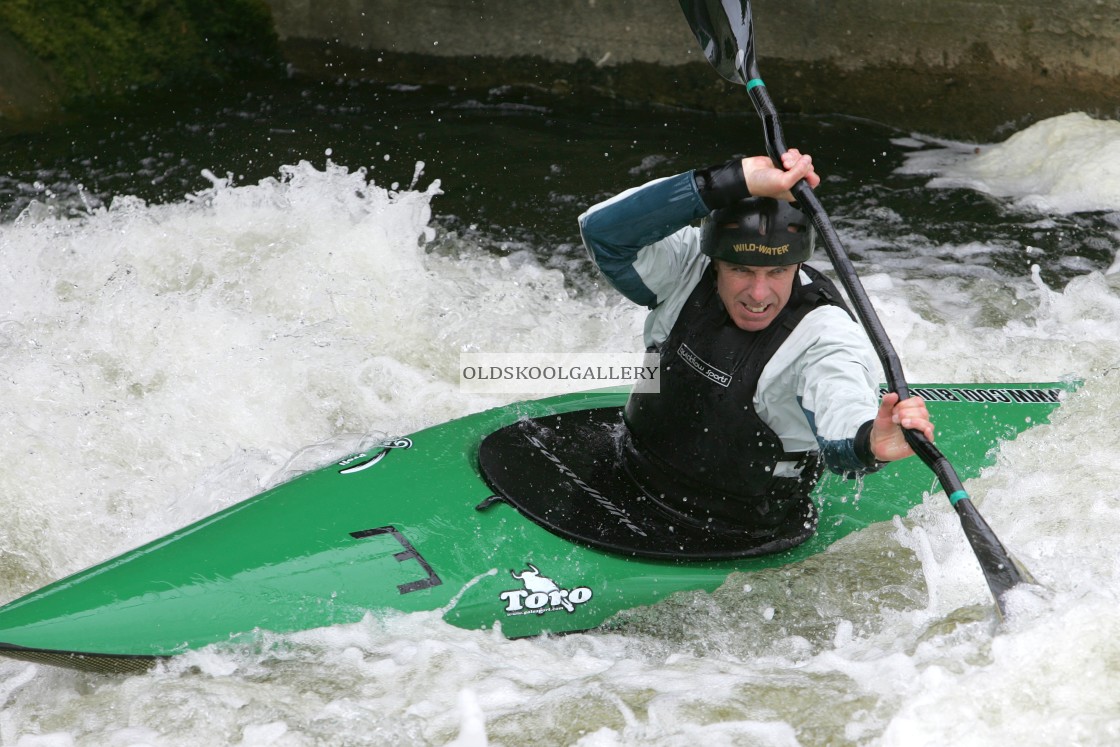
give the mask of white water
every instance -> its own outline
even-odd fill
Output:
[[[1042,121],[1017,133],[995,146],[976,146],[972,144],[946,143],[943,150],[924,151],[911,158],[905,170],[914,173],[936,172],[939,176],[929,184],[934,187],[963,186],[1000,197],[1010,198],[1019,206],[1045,213],[1069,213],[1087,211],[1116,211],[1120,205],[1120,121],[1094,119],[1083,113],[1072,113]]]
[[[592,747],[623,745],[1104,745],[1120,743],[1120,556],[1120,456],[1113,415],[1120,407],[1120,273],[1084,275],[1063,288],[1047,288],[1025,266],[1021,277],[944,273],[902,282],[881,262],[862,275],[912,381],[1039,381],[1074,376],[1086,382],[1053,419],[1001,448],[997,464],[967,487],[1002,539],[1052,591],[1048,598],[1019,594],[1011,621],[998,625],[982,576],[945,497],[937,492],[908,516],[849,537],[823,556],[782,571],[735,578],[714,595],[690,595],[635,615],[615,632],[520,641],[452,628],[431,614],[379,619],[282,638],[260,651],[198,651],[144,676],[108,677],[0,660],[0,745],[577,744]],[[415,187],[388,192],[360,171],[300,164],[257,186],[231,186],[216,178],[212,189],[170,206],[147,206],[126,197],[81,217],[59,218],[41,204],[0,230],[0,601],[9,599],[247,497],[294,470],[327,461],[380,434],[401,434],[500,402],[457,391],[458,352],[634,350],[639,345],[641,313],[609,292],[578,291],[523,252],[501,260],[460,238],[426,250],[436,174],[420,176]],[[1028,221],[1046,221],[1047,211],[1120,210],[1115,123],[1059,120],[1037,126],[1102,138],[1110,166],[1032,178],[1042,164],[1066,164],[1070,154],[1061,137],[1037,137],[1030,148],[945,144],[936,163],[921,149],[909,163],[934,175],[931,190],[963,181],[1002,197]],[[940,251],[938,261],[965,269],[990,238],[976,234]],[[1120,216],[1117,230],[1099,238],[1120,248]]]

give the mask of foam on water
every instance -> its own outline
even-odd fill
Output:
[[[997,144],[981,145],[948,142],[940,149],[918,151],[910,157],[902,173],[936,173],[929,186],[942,188],[962,186],[1000,197],[1010,198],[1019,206],[1045,213],[1069,213],[1091,211],[1120,211],[1120,121],[1093,119],[1084,113],[1072,113],[1038,122]]]
[[[0,743],[20,745],[371,744],[790,745],[1109,744],[1120,738],[1120,564],[1113,547],[1120,525],[1120,459],[1112,416],[1120,407],[1120,274],[1089,274],[1053,289],[1028,272],[1013,278],[943,274],[901,282],[886,267],[863,277],[913,382],[1085,380],[1052,419],[1001,448],[995,465],[967,486],[1000,537],[1050,589],[1047,595],[1018,594],[1008,623],[996,621],[982,575],[943,495],[936,490],[910,515],[850,536],[822,555],[791,568],[735,577],[715,594],[682,595],[652,610],[635,611],[611,632],[517,641],[447,626],[437,615],[371,616],[358,623],[263,641],[258,648],[195,651],[144,676],[106,677],[0,661]],[[323,463],[385,434],[400,434],[499,402],[457,391],[459,351],[636,350],[643,314],[608,291],[570,283],[523,251],[501,258],[462,237],[434,237],[430,204],[439,186],[384,189],[359,170],[300,163],[257,185],[236,186],[215,176],[212,188],[174,204],[155,206],[124,198],[76,217],[60,217],[43,205],[0,227],[0,511],[0,597],[5,600],[251,495],[281,475]],[[984,236],[964,236],[956,250],[961,263]],[[1086,188],[1101,175],[1083,173]]]
[[[456,257],[426,256],[422,246],[431,236],[429,199],[438,192],[438,180],[425,191],[386,190],[368,182],[364,173],[329,164],[323,172],[305,163],[283,169],[282,178],[237,188],[216,177],[212,188],[174,205],[148,206],[128,197],[80,218],[58,218],[34,206],[0,234],[0,251],[5,259],[0,395],[8,405],[0,418],[3,493],[9,497],[10,519],[0,531],[8,553],[7,596],[217,509],[260,490],[261,473],[280,468],[302,445],[340,439],[321,459],[327,461],[372,432],[399,434],[494,403],[458,393],[458,352],[467,348],[560,350],[634,345],[608,322],[568,305],[564,277],[517,256],[495,260],[466,245]],[[97,543],[74,541],[91,533],[101,538]]]

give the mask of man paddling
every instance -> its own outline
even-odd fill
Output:
[[[590,208],[579,220],[583,241],[600,270],[624,296],[651,309],[645,324],[645,344],[661,358],[660,393],[633,392],[625,409],[624,467],[669,516],[716,531],[746,533],[762,552],[778,551],[805,541],[816,528],[816,509],[809,495],[825,467],[853,477],[912,454],[901,429],[912,428],[934,438],[925,402],[916,396],[900,402],[893,392],[877,402],[879,368],[865,332],[851,316],[832,282],[804,263],[812,254],[813,228],[804,215],[791,204],[790,188],[803,177],[814,188],[820,183],[809,156],[790,149],[782,158],[784,169],[775,168],[767,157],[747,158],[647,183]]]

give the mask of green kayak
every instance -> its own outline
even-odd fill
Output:
[[[428,428],[301,476],[139,548],[51,584],[0,608],[0,655],[94,671],[141,671],[157,660],[216,643],[247,644],[263,631],[285,633],[357,621],[370,612],[440,611],[447,622],[467,629],[499,628],[508,637],[593,629],[623,610],[654,603],[682,590],[715,590],[733,573],[790,564],[823,550],[838,539],[865,526],[907,513],[934,486],[931,474],[917,458],[894,463],[863,480],[858,501],[853,500],[856,483],[831,474],[822,479],[815,494],[820,512],[818,530],[806,543],[779,553],[756,555],[730,538],[692,536],[619,480],[604,440],[614,429],[627,394],[616,390],[575,394],[507,405]],[[912,392],[924,396],[939,427],[938,444],[966,480],[994,461],[997,444],[1047,420],[1071,384],[912,385]],[[517,439],[533,446],[527,453],[509,451]],[[482,474],[485,463],[502,474]]]

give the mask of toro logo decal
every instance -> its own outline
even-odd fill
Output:
[[[522,582],[524,588],[502,592],[498,595],[506,604],[505,610],[508,615],[540,614],[561,610],[571,613],[575,612],[577,606],[590,600],[594,594],[590,588],[583,586],[567,589],[562,588],[550,578],[543,576],[539,570],[531,564],[527,564],[528,568],[520,572],[510,571],[512,577]]]

